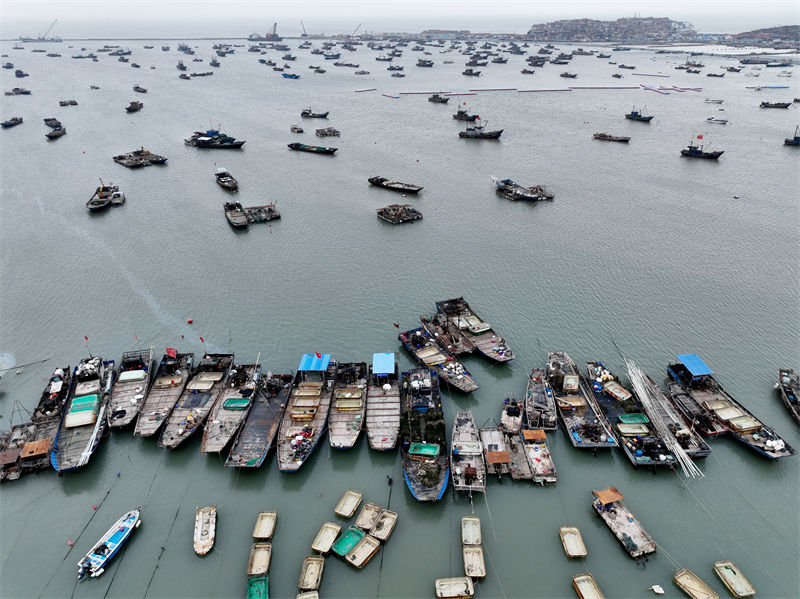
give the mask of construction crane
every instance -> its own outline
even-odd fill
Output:
[[[53,22],[47,29],[41,37],[42,39],[46,38],[48,34],[54,27],[57,23],[57,19],[53,21]]]
[[[356,33],[360,28],[362,24],[360,23],[355,29],[351,35],[349,36],[351,37],[355,37]]]
[[[302,20],[300,20],[302,29],[303,29],[303,34],[302,32],[301,37],[308,37],[308,35],[306,31]]]

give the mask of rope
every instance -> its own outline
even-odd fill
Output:
[[[19,369],[38,364],[46,362],[52,359],[52,357],[32,362],[26,364],[10,366],[5,368],[0,368],[0,372],[3,372],[11,370],[15,368]]]

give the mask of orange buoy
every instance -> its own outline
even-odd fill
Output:
[[[190,319],[187,319],[187,323],[190,324],[194,323],[192,318],[188,318]]]

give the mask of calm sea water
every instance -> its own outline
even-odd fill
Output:
[[[443,404],[449,421],[456,409],[472,409],[478,425],[498,415],[504,396],[522,396],[530,367],[544,365],[548,350],[565,349],[579,363],[599,358],[621,374],[625,366],[617,348],[660,381],[675,353],[699,352],[734,396],[799,448],[800,436],[773,389],[779,366],[800,367],[798,151],[782,144],[800,122],[797,110],[760,110],[761,100],[788,101],[800,94],[794,78],[777,78],[777,68],[706,79],[733,60],[707,57],[701,76],[673,70],[685,58],[635,50],[611,58],[638,68],[627,72],[591,56],[521,74],[523,56],[484,68],[480,78],[462,77],[463,56],[433,52],[434,69],[415,68],[419,52],[404,51],[407,78],[394,80],[366,47],[342,56],[372,73],[364,77],[300,50],[292,68],[302,79],[286,81],[242,47],[208,78],[180,81],[174,64],[182,57],[191,71],[209,70],[210,42],[196,42],[201,64],[155,43],[152,51],[131,45],[139,70],[103,55],[98,63],[69,59],[82,50],[53,44],[61,59],[2,46],[6,59],[31,74],[24,81],[0,71],[3,90],[19,85],[32,89],[30,97],[0,97],[2,119],[21,114],[25,124],[0,134],[0,353],[6,366],[48,361],[5,373],[0,384],[0,413],[7,428],[16,399],[32,411],[51,371],[91,353],[118,360],[123,351],[151,345],[191,351],[232,350],[241,361],[261,360],[273,372],[293,372],[303,352],[331,352],[339,361],[368,360],[374,351],[396,351],[402,370],[412,365],[399,346],[392,322],[409,329],[441,299],[462,295],[511,343],[518,358],[502,367],[473,356],[464,360],[482,387],[469,396],[445,392]],[[478,597],[572,597],[571,575],[590,570],[609,597],[644,597],[653,583],[680,597],[670,578],[678,567],[690,567],[723,596],[727,593],[711,570],[714,560],[732,558],[764,597],[798,597],[800,457],[770,463],[729,439],[715,440],[701,480],[687,481],[675,473],[634,471],[620,452],[593,456],[573,449],[560,429],[550,437],[560,481],[552,488],[491,480],[485,496],[470,500],[448,493],[438,505],[419,505],[405,489],[398,455],[372,452],[363,440],[352,451],[332,452],[324,441],[298,474],[281,474],[272,456],[258,472],[238,472],[199,452],[199,438],[170,453],[126,432],[111,434],[84,469],[61,477],[46,471],[3,486],[0,496],[0,593],[5,597],[241,597],[256,511],[279,510],[269,583],[273,597],[293,597],[302,561],[317,531],[347,487],[399,513],[399,523],[389,542],[366,568],[358,571],[333,558],[326,560],[321,597],[432,597],[434,578],[462,575],[459,520],[474,511],[483,520],[488,577],[477,586]],[[591,490],[616,485],[659,546],[659,553],[641,566],[631,561],[590,507]],[[75,584],[76,562],[122,513],[141,504],[144,523],[118,560],[98,579]],[[245,206],[277,201],[282,220],[235,233],[225,222],[221,204],[230,197],[214,183],[214,165],[227,167],[240,182],[238,198]],[[543,89],[640,84],[703,88],[665,96],[640,89],[541,93],[493,92],[454,98],[447,107],[397,92],[489,88]],[[375,209],[404,198],[366,183],[375,174],[426,186],[418,197],[406,199],[425,214],[421,221],[396,228],[376,219]],[[202,560],[191,551],[195,506],[219,505],[219,529],[215,551]],[[494,195],[492,175],[551,187],[557,198],[550,203],[513,203]],[[499,142],[461,140],[452,114],[459,100],[504,134]],[[242,151],[212,152],[183,146],[191,132],[212,125],[248,142]],[[100,179],[122,186],[128,203],[97,216],[83,206]],[[315,125],[341,129],[334,158],[290,152],[289,141],[316,142]],[[169,158],[169,166],[130,171],[112,162],[111,156],[143,146]],[[558,526],[580,526],[590,554],[584,561],[568,562],[560,546]],[[698,135],[725,155],[717,162],[682,160],[678,151]],[[42,118],[58,116],[69,134],[47,143]],[[307,106],[332,112],[327,122],[301,121],[299,111]],[[656,116],[649,126],[622,118],[634,105]],[[629,145],[593,141],[598,130],[633,137]],[[123,108],[134,98],[144,101],[143,111],[128,115]],[[790,89],[753,91],[745,85],[786,84]],[[705,123],[711,115],[731,120],[725,127]],[[321,63],[329,72],[318,76],[306,67]],[[306,127],[303,136],[288,132],[295,122]],[[576,80],[558,78],[564,69],[580,74]],[[58,107],[65,98],[76,98],[78,107]],[[149,90],[143,97],[130,90],[137,83]],[[705,97],[725,99],[721,106],[703,103]]]

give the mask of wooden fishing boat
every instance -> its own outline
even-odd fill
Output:
[[[466,393],[476,390],[478,386],[468,369],[452,354],[437,343],[427,332],[424,328],[420,327],[399,334],[398,338],[403,346],[422,367],[436,371],[440,379],[459,390]]]
[[[345,556],[345,561],[356,568],[363,568],[374,556],[378,551],[381,545],[380,541],[366,533]]]
[[[438,501],[443,496],[449,477],[449,467],[445,425],[440,398],[437,372],[426,369],[413,369],[402,374],[401,420],[402,456],[404,476],[408,489],[418,501]]]
[[[532,427],[547,430],[555,430],[557,426],[557,414],[554,396],[546,377],[546,372],[540,368],[533,368],[530,372],[526,389],[525,404],[525,412],[527,424]]]
[[[332,552],[342,558],[346,556],[366,534],[365,532],[355,527],[351,526],[340,535],[331,547]]]
[[[325,522],[320,529],[311,545],[312,550],[316,551],[324,555],[328,553],[339,534],[341,530],[341,526],[339,524],[331,522]]]
[[[366,410],[367,382],[367,367],[365,362],[358,363],[339,363],[334,380],[333,396],[329,413],[328,423],[329,441],[332,448],[339,449],[349,449],[354,446],[360,435]]]
[[[70,365],[63,368],[56,368],[49,380],[42,393],[38,404],[33,413],[31,420],[36,429],[33,435],[23,446],[19,458],[19,465],[21,472],[36,471],[50,467],[50,452],[52,444],[58,430],[64,408],[68,399],[73,380]]]
[[[209,506],[211,507],[196,508],[196,517],[194,531],[193,544],[195,553],[199,555],[206,555],[213,548],[215,537],[217,514],[216,506]]]
[[[472,578],[482,578],[486,576],[486,570],[482,546],[471,546],[463,545],[462,552],[465,574]]]
[[[542,429],[526,429],[521,431],[521,435],[525,453],[531,472],[532,482],[544,485],[548,483],[556,484],[557,480],[557,472],[547,440],[546,432]]]
[[[383,177],[376,176],[368,178],[368,182],[373,185],[384,188],[389,190],[396,191],[406,194],[416,194],[424,188],[421,186],[394,181]]]
[[[397,368],[394,353],[375,353],[370,368],[367,392],[366,419],[366,433],[369,444],[372,449],[383,451],[391,450],[396,447],[400,424],[400,393]]]
[[[688,569],[681,569],[677,571],[673,577],[675,584],[687,595],[693,599],[719,599],[719,595],[714,591],[701,579],[693,572]]]
[[[779,380],[777,384],[783,402],[796,422],[800,425],[800,375],[796,374],[792,369],[779,369]]]
[[[322,154],[333,155],[339,148],[310,145],[294,142],[287,145],[290,149],[297,151],[301,151],[313,153]]]
[[[468,493],[477,492],[485,492],[486,484],[486,468],[483,453],[483,446],[471,412],[465,411],[456,412],[451,441],[453,467],[452,471],[453,487],[456,491],[464,491]]]
[[[146,350],[136,350],[123,353],[111,392],[107,411],[109,427],[114,428],[121,428],[129,425],[138,415],[140,408],[145,402],[153,381],[154,369],[153,347]]]
[[[453,355],[459,355],[463,353],[472,353],[475,349],[475,345],[467,338],[460,334],[459,330],[455,323],[448,318],[443,314],[438,312],[432,315],[421,316],[420,320],[425,331],[443,348]]]
[[[772,459],[787,457],[796,454],[795,450],[770,427],[762,423],[740,403],[727,393],[713,376],[713,372],[697,354],[677,355],[678,362],[668,366],[668,374],[694,402],[693,406],[699,406],[706,415],[704,422],[710,420],[726,428],[734,438],[763,456]],[[695,413],[684,413],[685,417],[694,419]],[[680,410],[683,403],[676,401],[676,406]]]
[[[435,591],[437,599],[471,599],[474,595],[474,587],[472,578],[466,577],[457,577],[436,579],[435,584]]]
[[[510,458],[510,473],[513,480],[530,480],[534,477],[526,452],[526,446],[521,435],[521,430],[524,413],[523,406],[513,398],[505,398],[501,413],[501,420],[499,428],[503,435],[505,443],[505,448]]]
[[[586,387],[575,364],[565,351],[549,352],[547,377],[549,385],[555,397],[558,416],[573,446],[596,451],[601,448],[617,447],[618,445],[602,412],[596,404],[593,394]]]
[[[259,512],[253,530],[253,539],[257,541],[269,541],[273,535],[277,520],[277,511],[271,510]]]
[[[354,526],[368,532],[376,523],[382,508],[377,504],[370,502],[363,503],[363,505],[359,514],[354,523]]]
[[[169,347],[161,360],[156,370],[152,386],[139,411],[134,431],[135,436],[153,436],[168,418],[179,397],[183,392],[192,370],[194,353],[180,353]]]
[[[584,573],[573,576],[573,586],[578,596],[582,599],[605,599],[605,597],[596,581],[590,573]]]
[[[91,551],[86,554],[78,563],[78,579],[83,578],[87,573],[93,578],[100,576],[104,571],[106,566],[114,557],[129,538],[131,533],[141,525],[140,510],[138,508],[128,512],[115,522],[101,538]]]
[[[240,202],[225,202],[223,206],[225,215],[228,222],[233,228],[248,228],[249,222],[245,210]]]
[[[246,365],[234,365],[228,374],[219,398],[213,406],[204,429],[201,450],[204,453],[222,452],[238,432],[249,412],[259,381],[262,367],[258,364],[248,364]]]
[[[246,599],[268,599],[268,575],[264,575],[262,576],[256,576],[248,578],[247,584]]]
[[[256,468],[261,466],[274,442],[282,416],[292,388],[291,383],[293,378],[291,374],[273,375],[268,374],[259,378],[259,384],[256,388],[249,412],[232,445],[225,463],[226,467]]]
[[[349,489],[348,489],[341,498],[334,510],[335,513],[340,516],[346,518],[351,518],[362,501],[363,495],[361,492]]]
[[[714,571],[732,595],[738,598],[751,597],[756,595],[756,591],[752,585],[737,566],[731,560],[722,560],[714,562]]]
[[[324,566],[324,558],[317,556],[308,556],[304,559],[298,584],[298,588],[302,591],[315,591],[320,587]]]
[[[579,558],[586,557],[587,553],[580,531],[577,527],[562,526],[559,533],[564,550],[566,555],[571,558]]]
[[[103,361],[101,357],[83,358],[73,372],[74,384],[70,390],[69,397],[50,454],[52,467],[59,472],[72,470],[86,465],[108,431],[106,415],[108,397],[113,383],[114,361]]]
[[[514,358],[513,352],[504,339],[493,330],[490,324],[484,321],[474,313],[463,297],[448,300],[436,302],[437,310],[448,318],[456,327],[460,335],[470,341],[482,355],[497,362],[507,362]]]
[[[218,185],[224,189],[234,192],[238,190],[238,182],[225,167],[218,167],[215,172],[215,178]]]
[[[385,509],[381,509],[372,527],[369,531],[370,535],[382,542],[386,542],[391,534],[396,524],[398,517],[398,513]]]
[[[593,507],[632,558],[638,559],[656,552],[656,545],[654,541],[628,508],[622,503],[623,497],[616,487],[611,487],[607,489],[592,492],[596,499],[592,502]]]
[[[315,113],[310,107],[301,111],[300,116],[303,118],[327,118],[329,114],[329,110],[323,113]]]
[[[37,427],[31,420],[31,414],[19,401],[15,399],[10,422],[10,430],[0,433],[0,482],[16,480],[22,475],[22,469],[20,463],[21,456],[24,446],[33,439]]]
[[[511,468],[511,457],[507,449],[505,436],[494,419],[490,419],[491,426],[485,426],[480,429],[480,436],[484,451],[487,468],[487,474],[493,474],[500,478],[504,475],[510,474]]]
[[[255,576],[262,576],[268,574],[271,560],[272,547],[270,542],[261,542],[252,544],[247,570],[248,577]]]
[[[336,374],[337,366],[329,354],[305,354],[298,368],[285,412],[282,418],[278,434],[277,449],[278,466],[281,471],[295,472],[303,465],[315,448],[326,425],[332,396],[333,380]]]
[[[185,388],[170,415],[162,431],[158,441],[158,445],[165,448],[174,449],[195,433],[205,422],[211,410],[223,391],[225,383],[234,361],[234,354],[206,354],[194,370]]]
[[[461,518],[461,539],[463,545],[482,545],[482,540],[481,523],[479,518],[474,516],[466,516]]]

